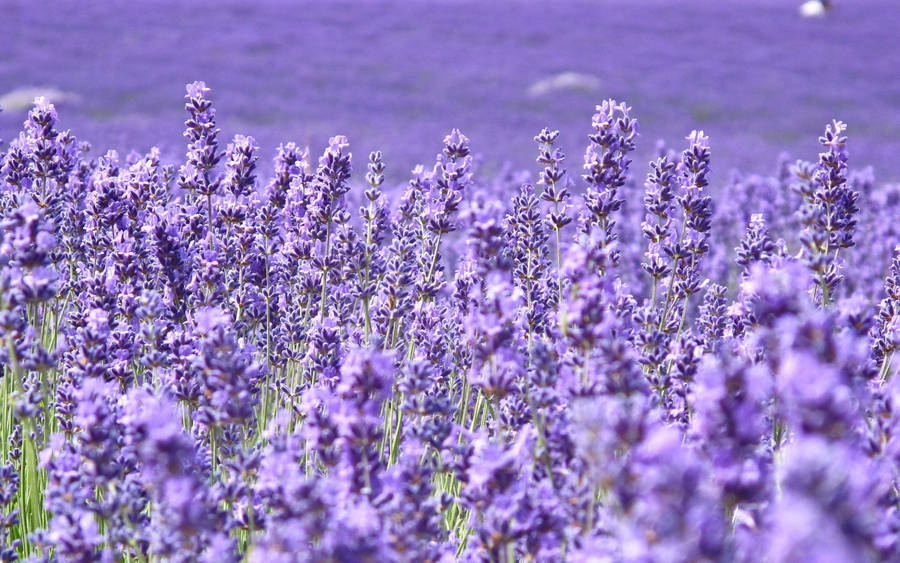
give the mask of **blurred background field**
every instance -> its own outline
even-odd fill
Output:
[[[357,156],[381,148],[393,180],[402,181],[414,164],[431,162],[445,133],[456,126],[469,136],[487,174],[504,165],[533,169],[534,136],[544,125],[558,129],[571,166],[580,161],[594,105],[608,96],[629,102],[641,126],[635,169],[640,177],[659,137],[679,150],[691,128],[705,129],[713,147],[713,184],[723,182],[730,168],[769,173],[783,150],[798,158],[814,159],[822,126],[834,117],[849,123],[851,168],[873,165],[879,180],[900,180],[900,9],[895,0],[842,1],[828,18],[806,20],[798,15],[798,2],[782,0],[636,0],[533,2],[507,0],[315,2],[237,1],[82,2],[5,0],[0,8],[0,107],[0,138],[9,141],[21,127],[27,103],[36,92],[49,91],[59,106],[62,125],[96,147],[144,151],[156,144],[172,159],[183,158],[184,84],[202,79],[211,87],[224,140],[239,132],[257,137],[267,165],[279,141],[308,142],[316,155],[332,134],[347,134]]]

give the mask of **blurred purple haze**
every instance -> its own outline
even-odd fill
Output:
[[[60,104],[61,124],[96,147],[144,151],[157,144],[170,159],[183,158],[184,83],[202,79],[211,87],[225,141],[238,132],[257,137],[267,165],[279,141],[309,142],[315,155],[333,134],[348,134],[355,155],[381,148],[392,180],[403,180],[414,163],[431,161],[443,135],[453,127],[461,128],[484,158],[484,172],[497,171],[505,160],[519,168],[533,168],[533,136],[545,125],[561,130],[561,144],[574,162],[580,161],[594,105],[609,96],[629,102],[641,125],[635,167],[640,177],[659,137],[678,148],[691,128],[705,129],[713,144],[714,184],[723,182],[730,168],[769,172],[782,150],[797,158],[814,158],[822,125],[835,117],[849,123],[851,167],[874,164],[879,180],[900,179],[900,13],[894,0],[859,0],[841,2],[831,17],[812,21],[798,17],[796,2],[780,0],[590,1],[536,2],[506,0],[317,2],[245,1],[82,2],[6,0],[0,8],[0,96],[23,87],[53,87],[78,99]],[[533,85],[563,73],[578,73],[582,82],[536,96]],[[8,141],[22,125],[24,109],[0,112],[0,137]]]

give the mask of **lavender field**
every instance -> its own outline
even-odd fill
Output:
[[[448,128],[458,127],[468,135],[488,172],[498,172],[507,161],[515,168],[528,168],[532,162],[530,140],[545,125],[561,130],[560,144],[567,153],[580,156],[589,127],[586,117],[600,98],[625,99],[641,118],[640,162],[651,159],[656,139],[679,140],[694,128],[706,130],[717,146],[713,178],[725,183],[730,169],[770,173],[783,150],[796,158],[815,151],[815,134],[828,119],[839,118],[852,125],[854,163],[873,166],[882,180],[900,180],[900,118],[895,110],[900,103],[900,11],[893,0],[851,0],[841,4],[830,19],[802,19],[792,0],[686,0],[675,5],[665,0],[567,0],[562,2],[443,0],[438,1],[378,0],[324,2],[220,1],[87,2],[6,0],[0,13],[0,31],[5,39],[0,64],[0,98],[14,91],[17,110],[0,113],[0,138],[9,140],[19,131],[32,88],[50,88],[62,93],[66,125],[99,147],[145,151],[157,145],[165,158],[176,159],[183,155],[180,107],[172,101],[183,94],[183,84],[202,79],[215,89],[223,135],[252,134],[261,145],[265,170],[278,144],[287,140],[322,148],[333,134],[347,134],[359,153],[381,150],[390,164],[388,180],[402,183],[413,166],[431,160]]]
[[[900,345],[900,45],[897,10],[888,0],[845,1],[821,17],[800,17],[796,3],[776,1],[499,2],[366,0],[361,2],[7,3],[0,7],[0,138],[0,562],[299,561],[900,562],[900,381],[893,357]]]

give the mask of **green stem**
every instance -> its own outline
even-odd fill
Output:
[[[365,296],[363,297],[364,319],[365,320],[364,331],[365,344],[368,346],[371,333],[370,299],[369,295],[370,291],[370,277],[371,261],[372,255],[370,251],[372,244],[372,238],[374,211],[373,204],[370,200],[369,207],[369,211],[367,215],[366,246],[364,278]]]
[[[893,353],[892,351],[891,353],[887,354],[883,360],[879,373],[879,381],[885,381],[890,373],[891,364]]]
[[[208,231],[210,242],[210,248],[212,249],[215,245],[215,240],[213,219],[212,200],[212,194],[207,192],[207,200],[208,222]]]
[[[332,226],[331,219],[327,222],[324,254],[323,261],[324,263],[322,275],[322,285],[320,299],[320,318],[324,321],[326,310],[326,305],[327,277],[329,269],[328,261],[330,252],[330,242]]]

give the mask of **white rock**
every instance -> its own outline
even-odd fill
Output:
[[[809,18],[820,18],[825,16],[827,11],[826,5],[820,0],[808,0],[799,7],[799,12],[802,17]]]
[[[51,87],[22,87],[0,95],[0,108],[6,111],[25,111],[30,109],[33,105],[34,99],[41,96],[47,99],[50,103],[57,104],[62,104],[69,103],[76,104],[80,102],[81,98],[78,94],[67,92]]]
[[[564,91],[577,91],[590,92],[598,90],[600,86],[600,80],[595,76],[590,74],[574,72],[562,72],[537,81],[530,85],[527,92],[530,97],[541,97],[555,92]]]

